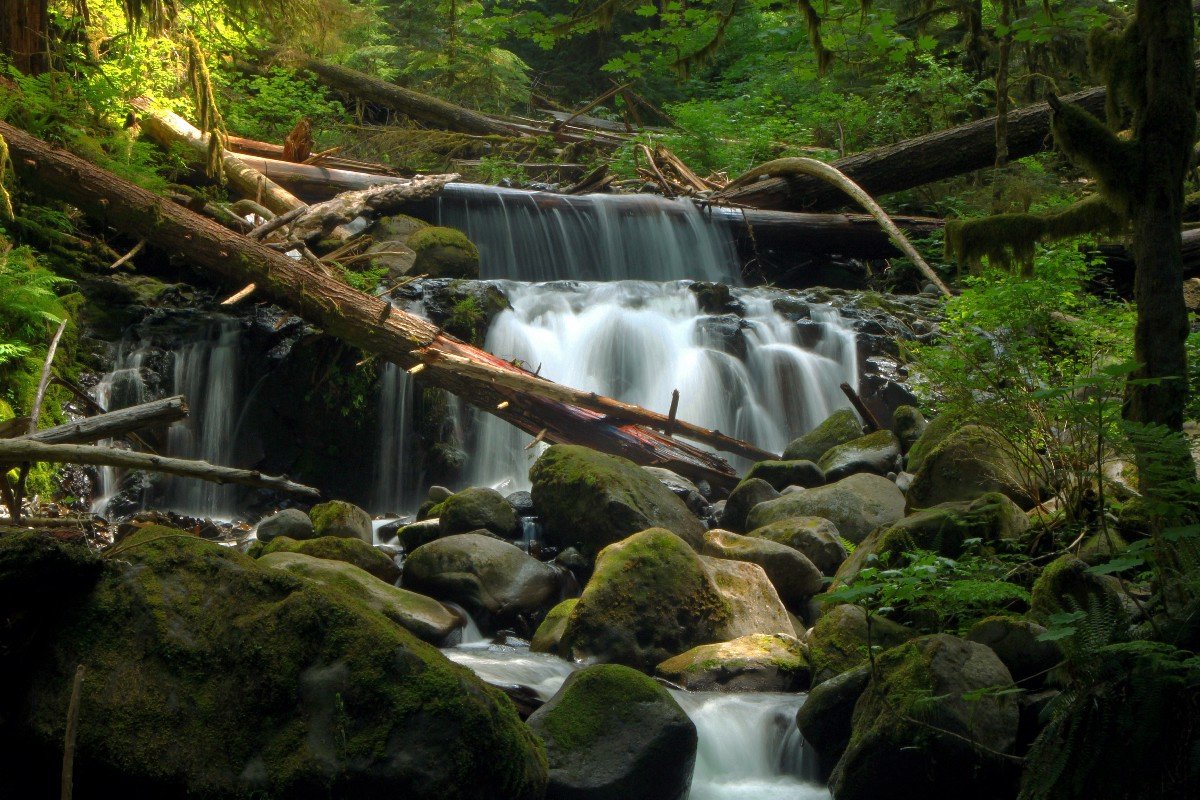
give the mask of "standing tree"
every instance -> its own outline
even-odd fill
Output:
[[[27,74],[36,74],[48,68],[48,0],[6,0],[0,7],[0,55],[9,59],[15,68]]]

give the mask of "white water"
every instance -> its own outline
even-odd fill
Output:
[[[463,230],[480,250],[482,277],[525,281],[642,279],[660,281],[686,279],[740,283],[737,254],[727,224],[714,224],[689,200],[669,200],[652,195],[594,195],[572,196],[528,192],[465,184],[450,184],[436,202],[437,223]]]
[[[392,363],[386,363],[382,370],[380,380],[380,426],[377,448],[377,464],[373,505],[380,512],[397,512],[415,507],[420,501],[417,492],[420,481],[413,459],[410,431],[412,426],[413,396],[413,381],[406,371]]]
[[[854,334],[831,307],[812,306],[811,317],[821,328],[813,346],[803,347],[798,326],[775,311],[766,292],[739,292],[748,313],[741,323],[745,358],[722,350],[719,338],[705,329],[695,295],[685,282],[620,281],[603,283],[560,282],[547,284],[499,283],[513,307],[496,318],[488,333],[485,349],[506,359],[516,358],[545,377],[578,388],[611,396],[666,414],[675,388],[680,392],[679,418],[735,436],[777,453],[793,438],[806,432],[848,402],[838,387],[842,381],[857,387],[858,368]],[[527,471],[541,450],[525,450],[529,437],[489,414],[480,414],[469,466],[470,485],[490,485],[509,491],[528,487]]]

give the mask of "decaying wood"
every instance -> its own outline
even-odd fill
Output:
[[[440,193],[446,184],[458,178],[456,174],[420,176],[352,192],[345,192],[328,201],[311,206],[291,223],[290,235],[293,239],[310,242],[330,233],[339,225],[348,223],[360,216],[376,217],[397,211],[408,204],[428,199]]]
[[[865,424],[865,433],[871,433],[882,429],[882,425],[867,406],[860,396],[853,388],[850,384],[842,382],[839,387],[858,413]]]
[[[427,363],[422,379],[496,415],[532,435],[545,428],[547,441],[574,443],[626,457],[640,464],[664,466],[692,479],[704,479],[719,487],[732,487],[739,477],[722,458],[621,419],[544,396],[537,391],[556,392],[556,385],[448,335],[428,321],[393,308],[385,301],[357,290],[288,257],[134,185],[67,152],[55,148],[1,121],[0,134],[8,140],[19,180],[63,200],[128,235],[144,237],[157,248],[182,257],[237,286],[256,282],[260,296],[288,309],[329,333],[406,368]],[[434,355],[464,357],[478,367],[490,367],[496,381],[460,374],[453,360],[432,361]],[[506,372],[527,376],[519,390],[504,385]],[[618,402],[579,393],[579,400],[593,405]],[[709,438],[717,448],[729,442],[724,435]],[[666,421],[659,415],[658,428]]]
[[[314,154],[304,162],[328,167],[344,169],[361,172],[390,175],[398,175],[396,170],[384,164],[359,160],[324,154]],[[282,145],[234,136],[228,136],[227,141],[228,147],[240,156],[253,156],[277,160],[285,160],[285,151]]]
[[[68,463],[137,469],[199,479],[222,484],[230,483],[275,490],[311,497],[320,497],[317,489],[293,482],[284,477],[267,476],[257,471],[220,466],[203,461],[181,459],[93,445],[48,444],[27,438],[0,440],[0,464],[14,464],[24,462]]]
[[[29,433],[19,439],[51,444],[82,444],[120,437],[152,426],[169,424],[186,418],[189,412],[184,396],[174,396],[88,417],[75,421]]]

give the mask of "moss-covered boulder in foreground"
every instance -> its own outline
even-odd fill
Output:
[[[284,797],[302,800],[333,797],[376,798],[541,798],[547,771],[540,743],[521,723],[509,700],[381,614],[345,594],[258,563],[243,554],[170,529],[153,526],[141,530],[115,550],[95,587],[45,639],[47,645],[29,665],[29,684],[8,689],[26,698],[21,716],[7,722],[19,730],[25,758],[60,757],[66,709],[76,666],[85,665],[74,779],[77,796],[205,797],[214,800]],[[23,769],[16,780],[41,781],[41,770]],[[40,784],[22,796],[48,796]]]
[[[334,500],[313,506],[309,513],[316,537],[330,536],[360,539],[368,544],[373,544],[373,531],[371,517],[367,512],[355,505],[344,501]]]
[[[518,533],[518,519],[515,509],[497,490],[486,487],[472,487],[456,493],[443,501],[430,512],[439,519],[441,537],[479,530],[485,530],[504,538],[516,538]]]
[[[766,539],[798,550],[826,576],[832,576],[849,555],[835,525],[825,518],[800,516],[785,518],[750,531],[748,536]]]
[[[539,458],[530,471],[534,504],[541,516],[547,541],[560,547],[575,546],[587,556],[593,557],[604,547],[640,531],[656,527],[672,531],[698,551],[703,545],[704,526],[679,498],[657,479],[626,459],[574,445],[553,445]]]
[[[999,492],[1008,496],[1026,510],[1034,505],[1037,492],[1033,478],[1012,454],[1013,447],[1005,442],[994,430],[978,425],[967,425],[944,437],[940,444],[925,456],[915,474],[907,494],[908,508],[921,509],[951,501],[970,501],[986,493]]]
[[[804,692],[809,686],[811,675],[802,644],[794,637],[783,634],[755,634],[726,642],[699,646],[658,664],[655,671],[658,676],[689,691],[770,692]]]
[[[678,536],[664,529],[648,529],[604,549],[596,560],[595,571],[574,608],[569,612],[559,651],[577,659],[588,658],[620,663],[649,672],[661,661],[698,645],[728,640],[752,633],[794,633],[786,612],[762,570],[756,565],[702,558]]]
[[[571,598],[563,601],[549,611],[536,630],[530,644],[530,651],[562,655],[559,645],[566,627],[568,617],[578,602],[578,598]]]
[[[862,436],[862,424],[852,409],[842,409],[834,413],[814,429],[806,434],[792,441],[785,449],[783,455],[784,460],[805,460],[817,462],[825,452],[834,447]]]
[[[775,489],[780,491],[789,486],[797,486],[808,488],[823,485],[826,481],[826,476],[820,467],[812,461],[804,460],[781,461],[777,460],[768,460],[755,463],[746,474],[743,480],[760,479],[766,481]]]
[[[876,527],[895,523],[904,516],[904,496],[892,481],[880,476],[868,474],[856,474],[822,487],[786,494],[777,499],[758,504],[749,512],[746,523],[749,530],[754,530],[784,519],[807,516],[824,518],[833,522],[841,536],[856,544],[860,542]]]
[[[745,536],[718,529],[705,532],[704,555],[716,558],[753,563],[761,567],[786,606],[794,610],[800,608],[806,599],[820,592],[823,587],[823,577],[821,571],[799,551],[788,546],[763,538]]]
[[[528,719],[529,726],[544,740],[551,771],[546,800],[684,800],[689,792],[698,738],[695,726],[668,691],[650,678],[630,668],[618,665],[596,665],[571,674],[554,697]]]
[[[328,536],[301,541],[297,541],[285,536],[280,536],[271,540],[257,552],[257,556],[278,552],[299,553],[316,558],[347,563],[364,570],[379,580],[392,584],[400,577],[401,572],[392,559],[377,548],[358,539]]]
[[[900,467],[900,444],[895,435],[889,430],[879,430],[833,447],[821,456],[818,464],[829,482],[837,481],[849,475],[862,472],[883,475],[899,471]]]
[[[916,440],[911,443],[906,452],[906,470],[913,473],[917,472],[921,467],[926,457],[940,445],[942,441],[962,426],[949,415],[943,414],[925,424]]]
[[[406,246],[417,254],[409,272],[416,275],[422,275],[432,278],[454,278],[473,279],[479,277],[480,259],[478,250],[465,234],[454,228],[430,226],[417,230],[406,239]]]
[[[766,481],[760,478],[746,478],[736,486],[727,499],[719,520],[721,527],[738,533],[746,532],[746,518],[752,509],[762,503],[779,498],[781,494]]]
[[[803,705],[797,713],[797,725],[806,743],[812,746],[817,753],[823,775],[828,775],[841,757],[850,739],[854,708],[871,677],[870,664],[865,664],[827,680],[812,688]]]
[[[1012,687],[1011,675],[988,647],[943,634],[920,637],[878,655],[873,676],[856,704],[849,743],[831,778],[832,794],[839,800],[874,800],[878,798],[965,797],[1004,800],[1015,796],[1018,763],[1003,756],[1013,753],[1018,727],[1018,706],[1013,695],[998,693]]]
[[[860,606],[842,604],[834,607],[820,617],[810,633],[807,642],[814,686],[868,662],[868,640],[872,646],[885,648],[897,645],[914,637],[909,629],[876,614],[871,616],[869,633],[866,612]]]

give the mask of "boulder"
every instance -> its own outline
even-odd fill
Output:
[[[902,453],[906,454],[921,437],[928,426],[926,419],[916,407],[909,405],[903,405],[896,408],[893,413],[891,429],[899,444]]]
[[[809,649],[809,661],[812,667],[814,686],[868,662],[867,642],[878,648],[889,648],[908,640],[914,635],[909,629],[876,614],[872,615],[869,640],[866,614],[860,606],[841,604],[830,609],[817,620],[806,641]]]
[[[287,537],[294,540],[303,540],[312,539],[315,535],[314,526],[308,514],[298,509],[288,508],[265,518],[258,523],[255,530],[258,541],[266,543],[278,537]]]
[[[431,278],[447,278],[474,279],[479,277],[480,256],[477,248],[463,232],[453,228],[430,226],[418,230],[408,237],[406,245],[416,253],[410,273]]]
[[[823,775],[828,775],[841,757],[850,739],[854,708],[871,678],[870,664],[864,664],[827,680],[812,688],[797,714],[797,725],[807,744],[811,745],[817,753]]]
[[[260,552],[259,556],[280,552],[298,553],[315,558],[347,563],[365,571],[380,580],[391,584],[400,578],[401,571],[393,560],[378,549],[360,540],[328,536],[302,541],[298,541],[285,536],[280,536],[267,543]]]
[[[833,482],[856,473],[869,473],[886,476],[899,470],[901,462],[900,444],[896,436],[889,430],[879,430],[832,448],[822,455],[818,463],[828,481]]]
[[[1046,628],[1030,620],[1011,616],[992,616],[979,621],[967,632],[966,640],[984,645],[992,649],[1011,674],[1014,681],[1026,689],[1042,686],[1046,673],[1062,661],[1064,655],[1060,646],[1054,641],[1042,641],[1037,638],[1046,632]]]
[[[780,491],[789,486],[797,486],[808,488],[823,485],[826,481],[826,475],[818,465],[808,460],[792,460],[788,461],[768,460],[754,464],[743,480],[763,479],[775,489]]]
[[[967,539],[981,539],[985,545],[993,545],[1002,540],[1017,538],[1029,529],[1029,519],[1011,499],[1001,493],[989,493],[973,501],[944,503],[908,516],[888,527],[880,527],[867,536],[843,564],[836,575],[835,584],[843,583],[853,578],[873,556],[885,561],[890,556],[919,549],[932,551],[950,558],[962,556]]]
[[[340,592],[262,564],[241,553],[168,528],[149,526],[134,535],[105,561],[99,582],[61,621],[44,631],[44,645],[28,664],[28,684],[5,687],[23,699],[20,716],[5,720],[22,751],[5,756],[41,764],[61,758],[65,714],[77,665],[85,664],[73,779],[77,796],[205,797],[214,800],[243,800],[248,797],[353,797],[359,800],[391,800],[396,797],[542,798],[547,771],[540,742],[519,720],[511,701],[372,608]],[[43,797],[58,793],[56,776],[8,770],[7,779],[35,784],[15,796]]]
[[[760,566],[700,557],[683,539],[664,529],[648,529],[604,549],[597,558],[594,573],[574,608],[569,612],[559,651],[575,659],[594,658],[601,661],[622,663],[648,672],[663,660],[701,644],[731,640],[752,633],[794,633],[782,603]]]
[[[442,600],[458,603],[474,615],[487,614],[498,622],[513,621],[519,614],[533,612],[550,606],[558,600],[559,590],[558,571],[530,556],[518,547],[483,533],[470,533],[445,537],[417,548],[407,558],[402,579],[405,588]]]
[[[485,530],[507,539],[517,538],[519,534],[517,514],[512,505],[496,490],[488,487],[472,487],[454,494],[442,502],[430,512],[439,519],[441,536],[447,536],[481,530]]]
[[[372,519],[367,512],[355,505],[344,501],[334,500],[313,506],[309,513],[313,525],[315,537],[330,536],[349,538],[357,538],[369,544],[373,544],[373,534]]]
[[[926,423],[917,439],[910,444],[906,452],[906,471],[914,473],[919,470],[927,456],[946,438],[960,428],[961,424],[948,414],[943,414]]]
[[[701,645],[658,664],[655,671],[659,677],[690,691],[767,692],[797,692],[807,690],[812,675],[801,642],[785,634],[754,634],[723,643]]]
[[[758,504],[749,512],[746,523],[749,530],[754,530],[784,519],[807,516],[828,519],[835,525],[840,535],[857,545],[877,526],[891,524],[904,517],[904,497],[892,482],[883,477],[869,474],[856,474],[822,487],[787,494],[777,499]]]
[[[722,559],[752,563],[761,566],[787,608],[797,609],[801,607],[806,599],[820,592],[823,588],[823,574],[810,560],[797,550],[767,539],[740,535],[716,528],[705,533],[704,555]]]
[[[685,800],[689,792],[698,739],[695,726],[669,692],[650,678],[628,667],[607,664],[592,666],[571,674],[553,698],[529,717],[528,725],[545,743],[549,769],[548,800]]]
[[[999,492],[1008,496],[1024,509],[1030,509],[1036,502],[1031,490],[1032,478],[1011,455],[1011,449],[996,432],[983,426],[968,425],[950,434],[924,458],[915,474],[907,494],[908,508],[919,509],[954,501],[970,501],[986,493]]]
[[[522,490],[509,493],[505,498],[517,513],[518,517],[534,516],[536,512],[531,493],[527,491]]]
[[[750,511],[757,505],[780,497],[780,493],[765,480],[758,478],[747,478],[736,486],[727,499],[719,519],[721,528],[743,533],[746,529],[746,519]]]
[[[534,652],[551,653],[562,656],[559,645],[566,627],[568,617],[578,602],[578,598],[571,598],[563,601],[553,607],[546,615],[536,630],[530,644],[530,650]]]
[[[436,540],[442,537],[442,531],[440,520],[436,516],[408,524],[399,529],[397,535],[400,543],[406,553],[410,553],[420,546]]]
[[[895,798],[942,797],[975,797],[999,800],[1014,797],[1019,766],[1011,760],[990,753],[1012,754],[1016,740],[1019,717],[1017,702],[1011,695],[978,696],[979,691],[1012,687],[1012,677],[990,648],[946,634],[920,637],[878,655],[871,680],[855,706],[849,743],[831,777],[832,795],[840,800],[874,800],[883,796]]]
[[[1068,553],[1048,564],[1033,584],[1031,592],[1030,613],[1035,619],[1048,623],[1051,616],[1059,613],[1093,609],[1105,609],[1111,613],[1134,617],[1137,613],[1136,607],[1123,591],[1119,579],[1110,575],[1098,575],[1090,572],[1087,563]]]
[[[817,462],[823,454],[833,447],[850,441],[862,436],[862,423],[852,409],[845,408],[836,412],[815,428],[803,436],[792,441],[784,450],[783,459],[788,461],[803,460]]]
[[[279,551],[262,556],[258,560],[262,566],[296,575],[366,605],[425,641],[438,645],[462,625],[462,618],[431,598],[386,584],[359,568],[348,563],[323,559],[297,552]]]
[[[772,541],[792,548],[800,552],[826,576],[832,576],[846,559],[848,554],[835,525],[828,520],[820,517],[789,517],[750,531],[747,535]]]
[[[537,460],[530,471],[534,503],[541,515],[547,542],[561,547],[574,546],[591,558],[607,545],[620,541],[634,533],[656,527],[672,531],[698,551],[703,545],[704,526],[682,501],[656,478],[627,459],[572,445],[553,445]]]

